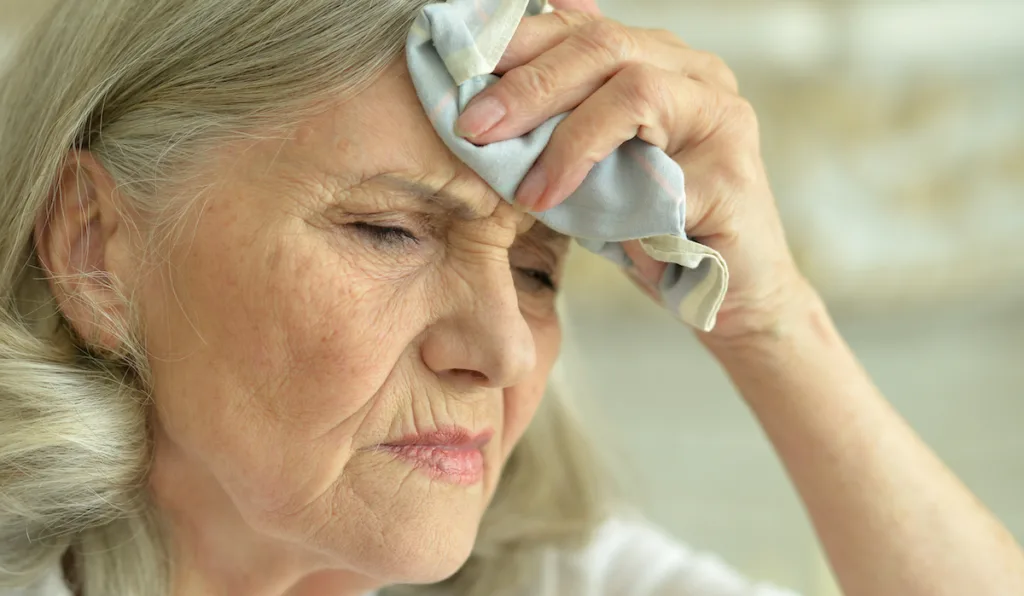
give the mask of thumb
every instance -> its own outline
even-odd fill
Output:
[[[599,15],[602,13],[597,5],[597,0],[550,0],[550,4],[556,9],[563,10],[573,10]]]

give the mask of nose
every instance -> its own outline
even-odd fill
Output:
[[[431,325],[421,346],[421,357],[426,366],[447,382],[462,387],[480,387],[505,388],[518,384],[534,369],[536,362],[536,350],[532,331],[520,310],[514,282],[507,262],[495,261],[474,266],[472,271],[463,271],[455,290],[449,285],[442,300],[446,309],[441,318]]]

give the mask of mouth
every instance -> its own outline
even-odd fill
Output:
[[[380,449],[391,453],[437,480],[456,485],[472,485],[482,482],[484,474],[484,459],[482,450],[493,436],[493,430],[489,429],[475,434],[461,427],[452,427],[430,432],[406,436],[398,440],[380,445]]]

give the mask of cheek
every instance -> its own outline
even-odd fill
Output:
[[[534,337],[537,357],[536,367],[524,381],[504,391],[504,412],[503,457],[507,458],[533,418],[545,393],[551,372],[560,350],[562,337],[557,315],[553,314],[540,320],[532,320],[528,317]]]
[[[265,254],[236,255],[231,259],[226,246],[221,259],[210,259],[199,253],[189,256],[183,269],[188,272],[174,281],[174,293],[184,298],[180,318],[170,315],[167,329],[173,340],[163,347],[167,356],[204,367],[230,380],[264,411],[281,419],[304,417],[304,411],[311,408],[323,414],[320,405],[351,406],[345,396],[356,396],[373,386],[386,369],[385,363],[398,348],[393,341],[402,334],[396,327],[402,316],[388,305],[397,303],[387,286],[364,283],[345,261],[296,246],[278,247]]]
[[[300,426],[304,432],[316,435],[365,410],[392,372],[414,333],[407,301],[398,300],[399,289],[392,285],[374,283],[349,262],[334,255],[316,254],[305,258],[298,256],[278,272],[270,272],[268,301],[277,305],[272,311],[258,316],[273,318],[278,352],[261,363],[274,379],[284,379],[286,385],[272,395],[258,396],[267,400],[266,406],[280,421],[289,420]]]
[[[390,417],[377,409],[391,407],[375,399],[414,335],[415,301],[402,299],[403,287],[373,282],[354,262],[325,247],[316,233],[306,230],[281,231],[253,243],[227,225],[213,235],[205,224],[199,233],[217,241],[195,243],[175,267],[174,299],[154,318],[163,320],[154,334],[154,378],[161,420],[172,440],[206,463],[236,499],[262,510],[281,510],[300,504],[336,480],[362,436],[377,436]]]

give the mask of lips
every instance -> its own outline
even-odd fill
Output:
[[[482,450],[494,434],[490,429],[476,434],[457,426],[426,433],[411,435],[381,445],[381,449],[389,452],[427,474],[436,480],[457,485],[473,485],[482,481],[484,474],[484,459]]]

